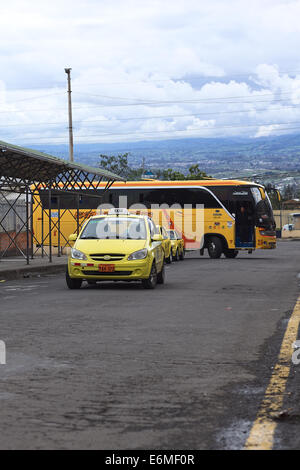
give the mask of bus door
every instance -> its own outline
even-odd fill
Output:
[[[237,248],[255,248],[255,214],[253,204],[251,200],[242,200],[240,199],[235,201],[235,244]]]

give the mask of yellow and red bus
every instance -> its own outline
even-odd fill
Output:
[[[210,258],[218,258],[223,254],[229,258],[235,257],[241,249],[251,253],[256,249],[274,249],[276,245],[275,224],[271,202],[264,187],[260,184],[239,180],[228,180],[206,179],[201,180],[166,181],[154,180],[115,182],[111,188],[104,192],[105,182],[100,188],[101,199],[89,196],[90,190],[80,187],[81,196],[62,194],[57,191],[52,191],[51,204],[51,219],[53,223],[51,232],[52,244],[64,246],[69,235],[79,229],[89,217],[102,213],[113,207],[125,207],[134,212],[150,215],[156,224],[161,225],[168,229],[174,229],[181,233],[185,243],[185,249],[199,249],[202,255],[207,248]],[[36,240],[47,245],[48,225],[42,213],[42,208],[37,205],[34,215],[33,224]],[[49,213],[49,202],[48,191],[41,187],[34,199],[35,203],[40,202],[44,210]]]

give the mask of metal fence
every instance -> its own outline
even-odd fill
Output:
[[[27,240],[27,223],[26,225],[27,216],[26,199],[24,195],[6,194],[4,198],[0,193],[0,258],[15,255],[24,255],[28,249]]]
[[[5,231],[10,232],[20,232],[18,231],[25,232],[27,227],[24,227],[24,223],[26,220],[26,203],[24,199],[24,201],[20,201],[15,205],[13,210],[7,202],[0,200],[0,220],[3,220],[0,229],[0,233],[4,233]]]

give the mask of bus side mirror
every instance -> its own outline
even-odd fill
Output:
[[[74,242],[76,241],[78,237],[77,234],[71,234],[68,238],[68,239],[70,242]]]
[[[277,195],[278,197],[278,201],[281,202],[281,194],[279,190],[276,190]]]
[[[259,189],[259,190],[261,194],[262,199],[265,200],[266,197],[265,192],[260,186]]]

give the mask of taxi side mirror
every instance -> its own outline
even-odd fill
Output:
[[[78,237],[77,234],[71,234],[68,238],[68,239],[70,242],[74,242],[76,241]]]
[[[152,242],[161,242],[163,239],[163,237],[159,234],[154,234],[152,237]]]

